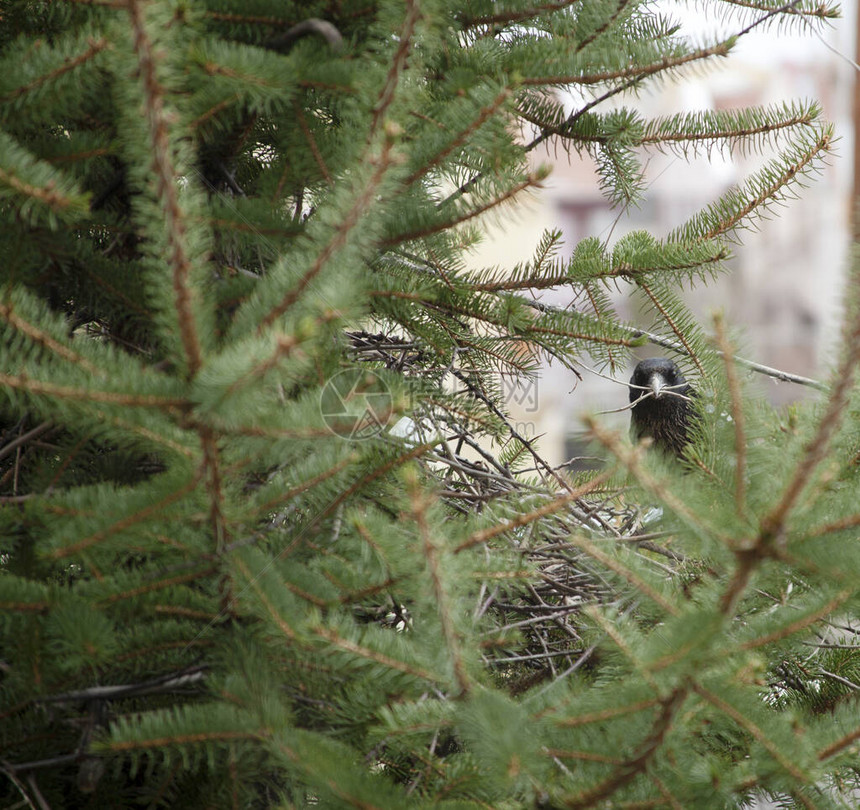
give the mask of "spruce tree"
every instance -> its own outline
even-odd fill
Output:
[[[860,329],[857,268],[852,271],[842,346],[820,400],[807,409],[777,414],[746,392],[728,325],[695,323],[678,290],[721,273],[740,234],[811,176],[830,155],[833,136],[815,103],[644,118],[635,92],[726,57],[749,30],[819,26],[837,10],[817,0],[715,0],[702,4],[733,19],[735,36],[704,42],[686,40],[668,13],[640,0],[350,0],[300,3],[253,0],[44,2],[7,0],[0,25],[0,408],[2,787],[3,807],[732,808],[764,795],[790,808],[857,806],[860,554],[857,510]],[[697,391],[697,431],[683,462],[660,459],[592,419],[591,435],[608,460],[602,469],[577,475],[551,468],[507,416],[503,381],[533,376],[542,356],[622,375],[645,336],[616,315],[606,290],[620,278],[632,283],[652,309],[657,340],[670,347]],[[638,231],[610,245],[595,237],[564,246],[558,233],[537,234],[531,262],[471,270],[464,255],[481,236],[476,220],[539,187],[545,172],[529,170],[528,155],[544,143],[595,162],[606,197],[621,210],[643,199],[642,158],[649,151],[751,148],[770,155],[766,166],[664,239]],[[561,311],[534,300],[532,292],[563,286],[583,305]],[[569,110],[566,87],[590,98]]]

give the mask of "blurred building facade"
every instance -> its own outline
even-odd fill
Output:
[[[708,285],[698,287],[684,297],[704,325],[720,309],[732,329],[741,333],[743,355],[766,365],[811,377],[827,374],[839,328],[842,281],[847,260],[852,207],[853,87],[855,70],[847,60],[854,51],[854,8],[847,8],[848,15],[820,36],[789,36],[773,30],[743,38],[734,53],[703,75],[693,75],[627,102],[648,117],[703,110],[776,104],[793,100],[816,99],[839,138],[831,163],[788,204],[771,208],[769,218],[752,230],[741,233],[727,272]],[[718,152],[689,159],[655,151],[643,153],[647,187],[645,203],[620,218],[601,195],[590,160],[552,148],[534,156],[534,164],[550,164],[553,169],[542,190],[506,213],[502,222],[487,222],[487,239],[473,258],[475,266],[507,266],[530,257],[544,229],[559,228],[565,236],[564,255],[569,256],[580,239],[593,235],[612,244],[630,230],[644,229],[661,238],[732,186],[741,183],[776,153]],[[532,392],[512,396],[511,408],[523,433],[539,437],[544,458],[560,465],[580,452],[581,414],[616,409],[627,403],[627,387],[581,368],[583,380],[556,364],[545,367]],[[777,406],[808,395],[808,389],[763,378],[755,380],[758,390]],[[652,326],[636,309],[636,298],[623,288],[615,296],[620,315],[626,320],[644,328]],[[543,301],[565,307],[571,303],[571,292],[560,288],[541,295]],[[628,414],[606,415],[607,422],[624,428]],[[688,20],[699,35],[710,28],[706,20]],[[660,355],[658,347],[642,347],[639,357]],[[631,369],[618,371],[617,379],[625,385]]]

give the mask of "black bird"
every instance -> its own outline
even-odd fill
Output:
[[[652,439],[655,446],[665,453],[681,457],[688,440],[689,425],[693,411],[691,399],[695,393],[675,363],[666,358],[644,359],[636,367],[630,380],[631,424],[631,434],[634,442],[648,436]]]

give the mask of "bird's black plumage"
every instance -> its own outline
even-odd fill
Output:
[[[646,437],[652,438],[655,447],[666,453],[680,457],[689,439],[689,429],[693,408],[690,400],[694,392],[675,363],[664,358],[642,360],[636,367],[630,380],[631,424],[631,432],[634,442]]]

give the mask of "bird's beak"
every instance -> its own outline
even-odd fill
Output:
[[[653,374],[650,378],[649,382],[650,388],[653,393],[655,398],[660,398],[662,390],[665,386],[665,381],[659,374]]]

